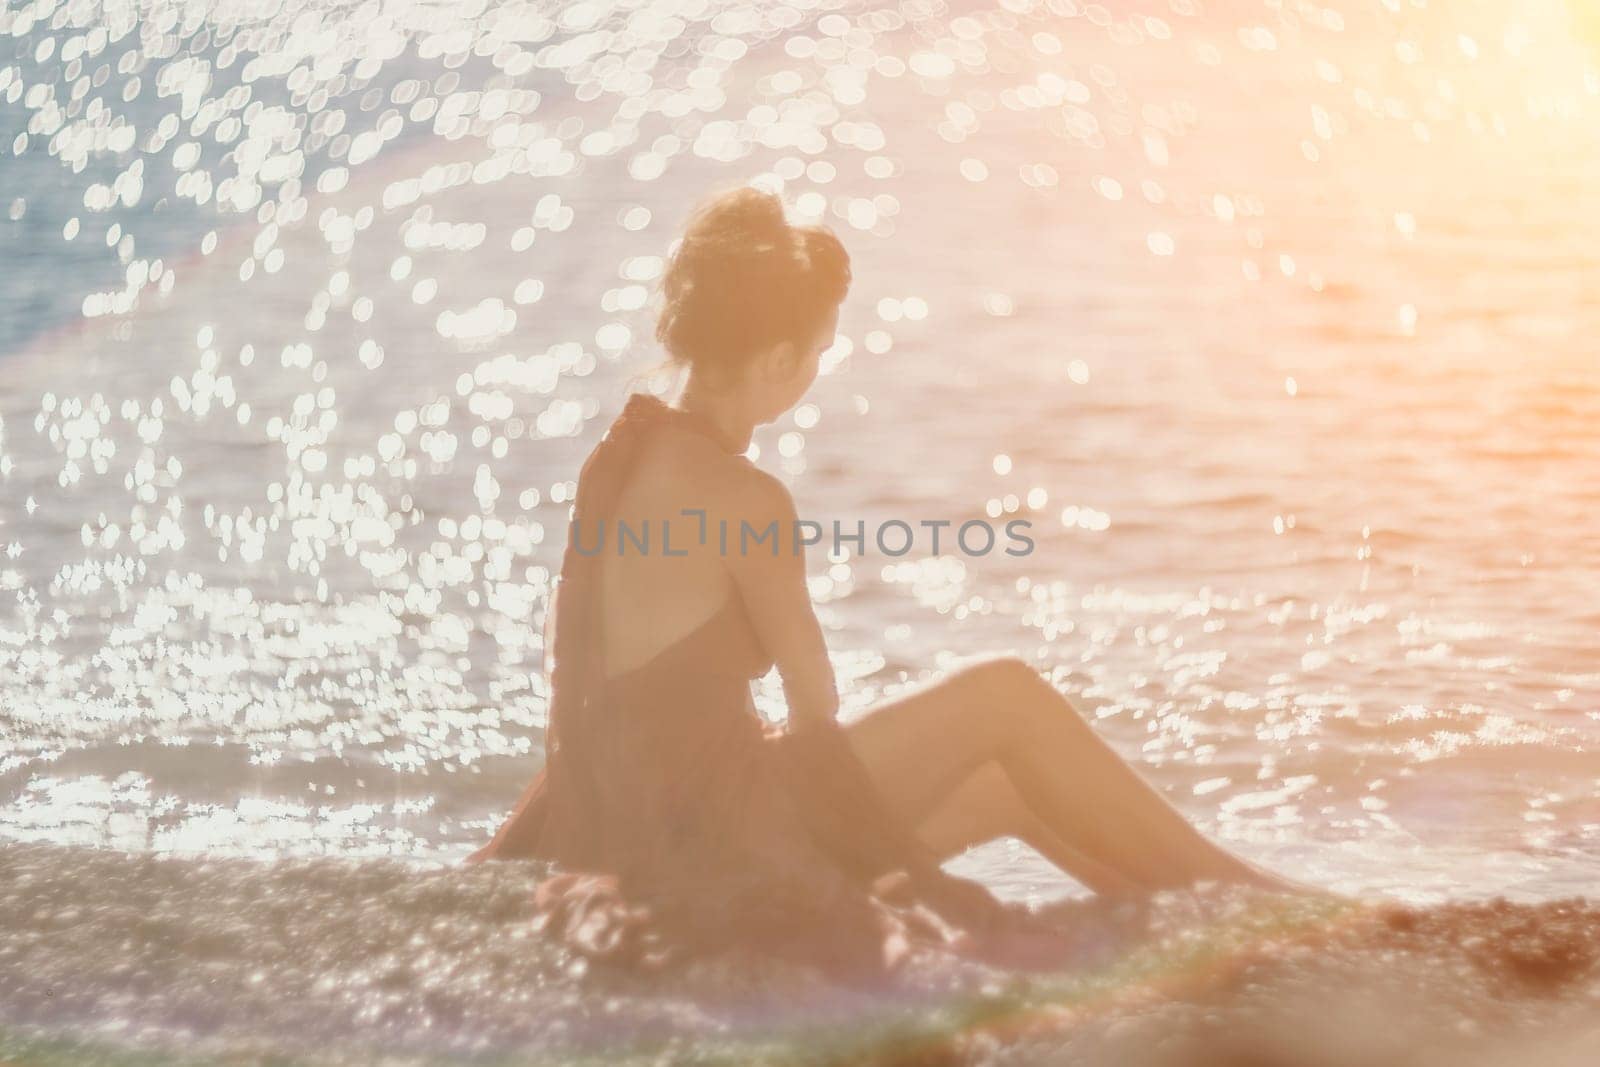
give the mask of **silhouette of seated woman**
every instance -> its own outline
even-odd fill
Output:
[[[474,859],[533,857],[557,868],[535,894],[539,922],[587,956],[643,966],[721,952],[784,956],[845,975],[882,976],[923,945],[959,952],[1050,956],[1051,938],[976,884],[947,875],[939,864],[975,844],[1001,836],[1018,837],[1096,893],[1134,896],[1208,880],[1284,886],[1202,836],[1095,734],[1064,696],[1019,658],[990,659],[884,703],[848,726],[839,725],[836,681],[807,590],[803,551],[727,548],[699,527],[793,530],[797,511],[785,486],[745,458],[753,428],[789,411],[813,382],[850,282],[849,256],[827,228],[790,226],[778,197],[746,187],[712,199],[693,216],[667,267],[657,339],[686,374],[675,403],[635,394],[582,467],[566,552],[548,623],[551,691],[545,763],[506,822]],[[751,701],[751,683],[777,665],[789,712],[785,729],[762,724]],[[671,552],[618,540],[618,523],[637,530],[671,521]]]

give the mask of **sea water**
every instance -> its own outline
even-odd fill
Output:
[[[647,1011],[623,1003],[575,1023],[578,981],[537,951],[469,952],[489,914],[511,928],[531,872],[449,872],[497,823],[541,760],[543,612],[580,462],[632,388],[663,388],[650,312],[668,246],[699,198],[749,180],[783,192],[797,220],[829,223],[851,250],[855,281],[821,379],[803,405],[757,435],[754,459],[790,482],[803,517],[824,523],[1028,522],[1032,552],[817,552],[811,582],[852,716],[977,654],[1018,653],[1049,674],[1106,738],[1211,835],[1298,880],[1417,904],[1503,895],[1528,904],[1592,892],[1600,877],[1600,490],[1600,217],[1586,206],[1600,180],[1600,32],[1585,3],[1379,4],[769,3],[34,3],[10,3],[0,17],[0,831],[9,875],[0,1024],[105,1030],[117,1042],[200,1034],[236,1051],[325,1025],[358,1045],[400,1015],[417,1024],[430,982],[507,993],[486,1039],[495,1048]],[[1016,842],[997,841],[953,865],[1036,907],[1082,893]],[[446,1013],[426,1023],[458,1052],[479,1023]],[[762,714],[783,716],[776,677],[758,685]],[[379,929],[395,960],[372,964]]]

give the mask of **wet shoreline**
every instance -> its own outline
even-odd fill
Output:
[[[703,964],[670,980],[584,971],[580,960],[541,946],[526,921],[539,868],[517,862],[473,868],[422,867],[395,862],[210,860],[10,844],[0,851],[0,923],[15,932],[0,949],[1,1055],[57,1048],[62,1062],[130,1062],[165,1049],[209,1062],[269,1055],[278,1062],[365,1063],[375,1054],[408,1062],[643,1062],[666,1053],[703,1061],[802,1063],[881,1057],[881,1062],[1027,1062],[1039,1054],[1093,1064],[1282,1062],[1297,1039],[1308,1042],[1296,1062],[1358,1067],[1403,1062],[1512,1062],[1487,1056],[1549,1043],[1566,1028],[1600,1024],[1600,906],[1579,900],[1520,905],[1496,901],[1430,907],[1171,894],[1142,911],[1066,903],[1046,912],[1083,944],[1081,969],[1021,975],[929,963],[896,991],[829,990],[801,967],[783,971],[739,961]]]

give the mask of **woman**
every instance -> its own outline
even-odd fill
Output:
[[[793,956],[845,971],[877,972],[919,939],[994,951],[1025,922],[979,887],[941,873],[941,861],[995,836],[1016,835],[1098,894],[1134,895],[1211,880],[1278,888],[1281,884],[1206,840],[1094,734],[1066,699],[1025,662],[1011,658],[982,662],[840,726],[835,678],[807,591],[803,553],[725,542],[709,530],[794,530],[796,508],[782,483],[744,459],[754,426],[773,421],[799,401],[817,375],[820,354],[832,344],[850,277],[846,251],[826,228],[789,226],[776,196],[742,188],[709,202],[693,217],[667,268],[657,338],[687,374],[675,406],[636,394],[583,467],[553,615],[551,700],[546,764],[495,838],[472,858],[539,857],[563,870],[537,893],[541,918],[588,955],[644,961],[732,949]],[[786,732],[762,726],[751,703],[750,682],[777,664],[790,713]],[[624,540],[620,526],[671,530],[670,545]]]

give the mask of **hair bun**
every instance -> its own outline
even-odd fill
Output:
[[[685,244],[710,238],[719,244],[729,243],[737,245],[792,243],[792,231],[786,219],[781,198],[775,194],[751,187],[742,187],[717,198],[706,205],[691,224],[684,236]]]
[[[717,196],[696,210],[668,264],[662,280],[663,305],[655,334],[677,363],[732,372],[752,354],[779,341],[805,339],[843,299],[850,283],[849,257],[834,233],[821,226],[792,227],[786,219],[781,197],[752,187],[742,187]]]

